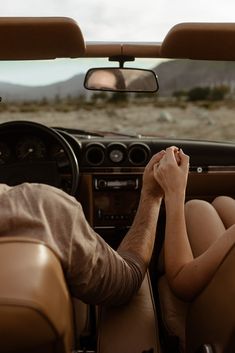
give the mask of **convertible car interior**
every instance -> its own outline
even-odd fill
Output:
[[[234,302],[235,286],[233,270],[235,264],[234,247],[226,255],[215,274],[199,295],[191,302],[185,302],[176,297],[169,287],[165,274],[163,253],[165,218],[165,210],[162,206],[158,223],[156,243],[148,272],[139,291],[128,304],[120,307],[103,307],[88,305],[70,295],[57,254],[47,244],[23,237],[0,237],[0,352],[45,353],[93,352],[106,353],[168,353],[172,352],[201,353],[231,353],[235,351],[235,319]],[[190,157],[190,168],[186,198],[211,201],[218,195],[235,196],[235,142],[199,140],[158,135],[146,135],[114,132],[103,133],[95,127],[86,131],[76,126],[64,127],[55,122],[48,125],[38,121],[36,112],[33,120],[10,118],[0,124],[0,182],[13,185],[25,182],[45,183],[59,188],[73,196],[81,203],[87,219],[94,230],[116,249],[130,227],[137,210],[145,165],[155,153],[172,145],[182,148]],[[0,18],[0,37],[1,41],[0,64],[6,61],[42,61],[64,58],[80,59],[84,62],[96,58],[106,59],[106,67],[115,62],[117,68],[125,68],[125,64],[136,59],[189,59],[195,61],[235,61],[235,23],[184,23],[174,26],[161,43],[97,42],[86,42],[78,24],[70,18],[50,17]],[[159,76],[155,87],[161,91],[161,82],[165,78]],[[3,104],[8,96],[1,93]]]

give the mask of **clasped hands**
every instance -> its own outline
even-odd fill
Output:
[[[155,180],[159,184],[162,189],[165,196],[170,195],[177,193],[185,194],[187,183],[188,174],[189,168],[189,158],[182,150],[174,146],[167,148],[162,154],[161,152],[161,157],[157,163],[153,167],[153,171]]]
[[[182,150],[174,146],[171,146],[166,149],[159,152],[153,156],[147,165],[143,177],[143,189],[153,196],[158,197],[162,197],[171,196],[175,194],[180,194],[185,195],[185,190],[186,190],[189,167],[189,156],[185,154]]]

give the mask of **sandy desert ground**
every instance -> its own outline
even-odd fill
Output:
[[[92,108],[80,108],[75,110],[65,109],[47,109],[43,108],[32,111],[29,109],[13,109],[0,112],[0,121],[17,120],[31,120],[43,123],[49,126],[62,126],[89,130],[94,131],[109,131],[144,134],[152,134],[156,136],[163,137],[191,138],[195,139],[235,141],[235,107],[230,107],[221,105],[215,105],[209,109],[201,106],[191,104],[184,104],[182,107],[178,106],[158,106],[155,104],[145,104],[137,106],[132,103],[128,103],[130,104],[117,107],[112,105],[106,107]]]

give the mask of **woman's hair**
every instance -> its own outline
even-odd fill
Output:
[[[123,75],[120,69],[114,68],[116,69],[108,68],[99,68],[100,71],[104,70],[104,73],[108,73],[114,77],[115,79],[115,88],[118,90],[125,90],[126,88],[125,80]],[[94,73],[94,71],[90,71],[88,75],[88,80]]]
[[[122,70],[116,69],[114,70],[110,69],[109,71],[113,73],[116,78],[116,88],[121,90],[126,88],[125,80],[123,75],[121,71]]]

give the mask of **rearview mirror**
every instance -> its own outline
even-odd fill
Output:
[[[137,69],[129,68],[110,68],[94,68],[89,70],[85,76],[84,85],[85,88],[91,90],[105,91],[118,92],[154,92],[158,91],[159,87],[157,77],[152,70]]]

